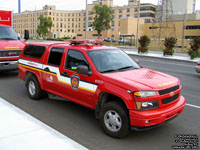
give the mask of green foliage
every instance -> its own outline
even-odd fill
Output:
[[[148,36],[144,35],[142,36],[141,36],[139,40],[138,40],[140,44],[140,47],[138,49],[138,53],[144,53],[148,52],[148,47],[146,46],[148,46],[150,42],[150,38]]]
[[[170,50],[174,50],[173,49],[175,46],[177,42],[177,39],[174,37],[170,37],[168,38],[166,37],[163,43],[166,49]]]
[[[149,37],[145,35],[144,35],[140,37],[139,42],[141,47],[145,47],[145,48],[149,45],[150,41]]]
[[[102,31],[110,29],[111,28],[110,24],[112,20],[113,22],[112,15],[113,13],[111,8],[106,5],[95,5],[93,8],[93,12],[95,15],[93,25],[93,29],[97,31],[99,39],[100,37],[100,35]]]
[[[198,37],[194,39],[190,42],[191,49],[188,51],[189,56],[190,54],[191,59],[195,59],[194,58],[200,57],[200,37]]]
[[[52,25],[52,21],[50,17],[47,17],[49,18],[42,16],[44,15],[41,15],[37,18],[40,20],[40,24],[38,25],[37,32],[39,36],[43,36],[43,37],[47,35],[48,31],[51,29]]]

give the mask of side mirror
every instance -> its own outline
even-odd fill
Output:
[[[88,66],[84,65],[79,65],[77,68],[77,73],[80,74],[88,75],[92,75],[92,72],[88,70]]]
[[[29,30],[24,30],[24,39],[27,40],[29,39]]]

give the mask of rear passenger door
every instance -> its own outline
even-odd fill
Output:
[[[92,71],[90,66],[86,58],[82,52],[78,50],[73,49],[69,49],[67,55],[65,59],[65,64],[62,69],[61,72],[61,74],[63,78],[67,82],[62,83],[62,89],[63,94],[64,94],[74,101],[75,101],[83,105],[90,107],[92,103],[96,89],[97,86],[96,85],[94,82],[94,74],[90,75],[88,75],[78,74],[76,71],[78,66],[80,65],[84,65],[88,67],[90,72],[91,71]]]
[[[46,90],[47,91],[54,94],[59,95],[60,95],[61,86],[60,88],[59,83],[60,69],[61,63],[63,58],[64,48],[54,47],[52,47],[49,54],[46,64],[43,65],[43,80],[44,86]]]

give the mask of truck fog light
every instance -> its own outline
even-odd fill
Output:
[[[146,120],[145,123],[148,124],[150,123],[150,120]]]

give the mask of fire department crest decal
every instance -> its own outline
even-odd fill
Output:
[[[71,76],[71,85],[73,89],[74,90],[78,90],[79,84],[80,79],[78,75],[74,74]]]

